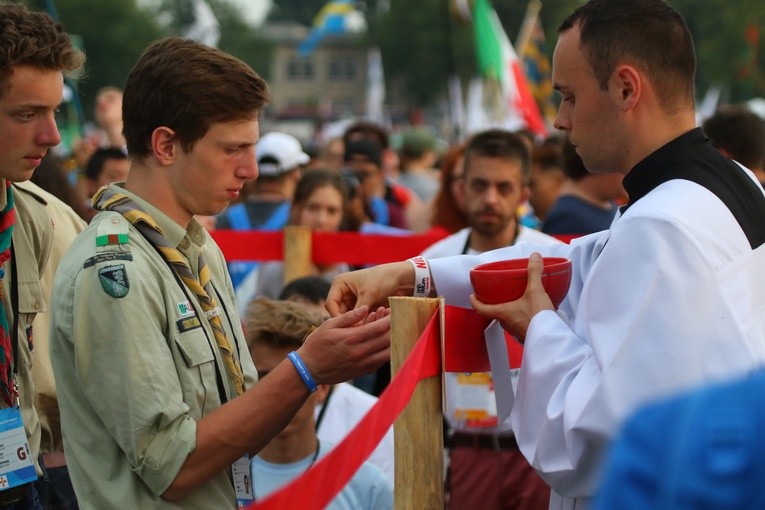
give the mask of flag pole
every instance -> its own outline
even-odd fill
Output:
[[[523,55],[525,49],[531,38],[534,27],[542,7],[541,0],[529,0],[524,18],[515,43],[515,49],[518,55]]]

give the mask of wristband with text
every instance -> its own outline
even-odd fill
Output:
[[[288,357],[295,367],[296,370],[301,378],[304,382],[308,389],[312,393],[317,390],[317,385],[298,353],[293,351],[288,353]]]
[[[431,280],[429,264],[426,259],[420,256],[407,259],[413,265],[415,272],[415,282],[413,296],[423,298],[430,297],[431,289]]]

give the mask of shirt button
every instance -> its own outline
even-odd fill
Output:
[[[34,306],[35,311],[39,311],[40,307],[39,301],[35,299]]]

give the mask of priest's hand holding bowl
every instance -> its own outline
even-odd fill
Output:
[[[555,310],[567,293],[571,276],[571,263],[568,259],[554,258],[543,258],[540,254],[535,252],[527,259],[518,259],[494,262],[480,265],[473,269],[470,275],[475,293],[470,296],[471,304],[478,314],[489,319],[497,319],[503,328],[521,342],[525,340],[526,333],[533,316],[544,310]]]

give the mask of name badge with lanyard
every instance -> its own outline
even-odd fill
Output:
[[[17,373],[18,359],[18,283],[15,254],[13,254],[11,264],[13,276],[11,289],[13,308],[13,323],[11,327],[11,347],[13,355],[13,367],[11,381],[13,396],[13,406],[0,410],[0,501],[4,500],[15,488],[36,480],[37,476],[25,431],[19,406]],[[0,267],[0,281],[4,275],[4,271]],[[0,284],[0,299],[2,299],[2,288]]]

